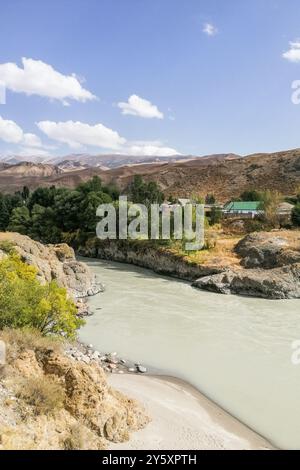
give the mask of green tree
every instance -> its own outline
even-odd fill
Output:
[[[24,186],[22,192],[21,191],[21,196],[25,202],[26,201],[29,199],[30,191],[28,187],[26,186]]]
[[[75,231],[79,228],[81,228],[82,220],[81,221],[82,214],[80,208],[83,201],[86,196],[81,191],[65,189],[63,191],[55,196],[53,209],[55,214],[56,226],[64,232],[70,232]]]
[[[207,194],[205,200],[205,204],[212,205],[216,203],[216,199],[214,195],[215,194]]]
[[[77,190],[82,192],[85,194],[89,193],[90,192],[99,192],[103,190],[101,180],[98,175],[94,176],[88,181],[79,185],[77,188]]]
[[[211,209],[210,216],[210,225],[214,225],[220,223],[220,222],[222,218],[222,212],[220,208],[216,207],[212,207]]]
[[[53,207],[54,205],[54,201],[55,197],[58,193],[62,191],[63,190],[58,190],[53,186],[49,188],[40,187],[31,193],[27,206],[31,211],[35,204],[37,204],[44,207]]]
[[[35,204],[32,210],[31,215],[31,224],[29,229],[28,234],[33,239],[47,243],[59,243],[61,240],[61,231],[56,225],[54,209],[50,207],[45,207]]]
[[[135,175],[132,183],[129,188],[129,195],[132,202],[138,204],[142,204],[149,205],[153,203],[161,204],[164,200],[164,194],[160,190],[156,182],[151,181],[147,183],[145,183],[140,175]]]
[[[44,335],[52,334],[63,335],[69,338],[74,338],[76,331],[84,322],[76,316],[76,309],[75,305],[67,296],[66,290],[59,287],[54,281],[43,286],[39,283],[36,276],[37,272],[36,268],[23,263],[17,254],[11,254],[7,257],[0,261],[0,330],[6,327],[17,328],[21,328],[28,327],[37,329]]]
[[[240,196],[240,200],[243,201],[261,201],[263,198],[263,194],[257,190],[251,189],[243,192]]]
[[[25,206],[14,208],[11,214],[9,223],[8,228],[9,231],[13,231],[18,232],[22,234],[27,234],[31,223],[31,218],[29,210],[26,206]]]
[[[298,203],[293,209],[292,211],[291,218],[293,225],[298,226],[300,226],[300,203]]]
[[[96,192],[91,192],[87,194],[81,203],[79,208],[80,214],[80,218],[81,222],[80,226],[84,231],[89,232],[95,232],[97,222],[96,211],[99,205],[112,202],[112,198],[108,194],[101,191]]]
[[[0,229],[1,231],[5,231],[6,230],[9,223],[10,213],[10,212],[5,196],[4,197],[1,193],[0,196]]]

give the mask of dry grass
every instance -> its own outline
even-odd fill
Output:
[[[26,350],[31,350],[35,351],[39,349],[50,349],[57,352],[61,351],[63,347],[63,340],[58,337],[49,337],[42,336],[38,330],[30,329],[20,329],[18,330],[6,328],[0,332],[0,339],[6,343],[6,347],[7,363],[9,364],[19,357],[22,352]]]
[[[85,428],[79,423],[76,424],[70,428],[69,434],[64,440],[63,445],[65,450],[82,450],[86,448],[87,433]]]
[[[21,378],[17,380],[15,385],[16,397],[22,400],[33,408],[33,413],[36,415],[53,413],[64,406],[65,394],[63,386],[46,376],[40,376],[42,377]]]

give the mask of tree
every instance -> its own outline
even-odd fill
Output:
[[[263,218],[266,223],[269,227],[274,228],[280,226],[280,217],[278,213],[278,207],[282,199],[282,195],[276,191],[267,190],[260,193],[261,197],[261,206],[260,208],[264,211]]]
[[[0,229],[1,231],[5,231],[6,230],[9,223],[10,213],[10,211],[5,197],[1,194],[0,195]]]
[[[21,191],[21,196],[25,202],[26,201],[29,199],[30,191],[28,187],[26,186],[24,186],[22,192]]]
[[[54,185],[53,187],[47,188],[41,187],[36,189],[30,196],[27,206],[31,211],[35,204],[37,204],[44,207],[53,207],[54,203],[55,196],[60,192],[63,190],[57,190]]]
[[[210,216],[210,225],[214,225],[221,222],[222,217],[222,212],[220,208],[216,207],[212,207],[211,209]]]
[[[216,199],[214,195],[215,194],[207,194],[205,200],[205,204],[212,205],[216,203]]]
[[[97,223],[98,221],[96,216],[96,212],[99,205],[113,202],[112,201],[112,198],[107,194],[101,191],[97,192],[92,192],[88,193],[81,203],[79,208],[80,214],[80,226],[84,231],[89,232],[95,232]]]
[[[102,182],[98,175],[94,176],[88,181],[79,185],[77,188],[77,190],[82,192],[85,194],[89,193],[90,192],[95,192],[102,191]]]
[[[243,192],[240,196],[240,200],[243,201],[258,201],[262,200],[263,194],[257,190],[251,189]]]
[[[300,203],[298,203],[293,209],[292,211],[291,218],[293,225],[298,226],[300,226]]]
[[[26,206],[21,206],[23,207],[18,207],[14,209],[13,210],[10,219],[8,227],[8,230],[11,231],[18,232],[22,234],[27,234],[31,223],[31,218],[29,210]]]
[[[80,191],[74,190],[64,189],[63,191],[55,196],[53,209],[54,209],[56,225],[59,228],[64,232],[71,232],[76,230],[81,227],[81,213],[80,206],[83,201],[85,197],[84,193]]]
[[[132,202],[136,204],[142,204],[149,205],[154,203],[161,204],[164,200],[164,194],[160,190],[156,182],[151,181],[147,183],[145,183],[140,175],[135,175],[134,179],[129,188],[129,195]]]
[[[61,233],[60,229],[56,226],[55,215],[53,208],[49,207],[45,207],[35,204],[32,210],[31,217],[31,222],[30,226],[28,230],[28,235],[35,240],[42,241],[46,243],[57,243],[61,242]]]
[[[74,338],[76,331],[85,322],[76,316],[76,308],[74,302],[68,299],[66,290],[60,287],[53,281],[45,285],[41,285],[37,279],[37,269],[21,261],[20,256],[14,253],[0,261],[0,330],[5,327],[16,328],[34,328],[40,331],[44,335],[52,334],[63,335],[69,338]]]

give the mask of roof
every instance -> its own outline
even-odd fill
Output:
[[[261,201],[232,201],[224,206],[225,211],[256,211],[260,209]]]
[[[285,210],[292,210],[294,207],[294,205],[287,202],[283,202],[278,205],[278,209]]]

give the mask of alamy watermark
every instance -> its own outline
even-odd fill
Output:
[[[5,83],[1,81],[0,82],[0,104],[1,104],[5,105],[6,103],[6,90]]]
[[[0,367],[4,366],[6,363],[6,345],[4,341],[0,340]]]
[[[185,240],[185,248],[188,252],[202,249],[204,245],[204,204],[197,204],[187,203],[184,207],[179,204],[153,204],[149,207],[145,205],[129,203],[126,196],[120,196],[117,208],[113,203],[101,204],[97,210],[96,215],[101,218],[96,227],[96,231],[98,239],[120,239],[167,240],[173,239],[178,240]]]

